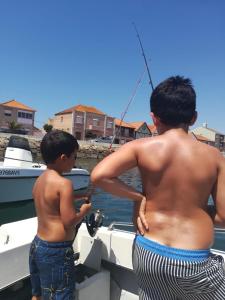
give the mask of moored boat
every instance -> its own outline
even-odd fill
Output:
[[[28,141],[26,138],[18,136],[11,136],[7,147],[5,152],[4,161],[0,162],[0,203],[12,202],[16,201],[20,201],[32,199],[32,188],[34,183],[37,178],[47,167],[43,164],[33,162],[32,155]],[[70,173],[65,173],[64,176],[69,179],[73,182],[74,190],[78,190],[87,188],[89,184],[89,173],[87,170],[80,168],[73,168]]]

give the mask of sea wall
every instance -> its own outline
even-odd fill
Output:
[[[109,144],[98,143],[94,143],[83,141],[79,141],[80,148],[78,152],[78,158],[99,158],[99,159],[103,158],[116,150],[120,146],[116,145],[113,145],[111,149],[109,149]],[[22,136],[28,139],[34,161],[41,161],[40,146],[41,139],[40,138],[36,138],[32,136]],[[10,135],[11,134],[6,134],[0,133],[0,160],[2,160],[4,156],[6,147],[7,147]]]

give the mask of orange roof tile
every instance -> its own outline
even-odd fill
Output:
[[[129,123],[123,121],[119,119],[115,119],[115,124],[116,126],[120,126],[128,128],[132,128],[134,129],[136,128]]]
[[[37,111],[33,109],[13,99],[13,100],[8,101],[3,103],[1,103],[1,105],[9,107],[12,107],[24,110],[26,110],[34,112]]]
[[[136,129],[134,130],[138,130],[145,122],[143,121],[139,121],[141,122],[129,122],[130,125]]]
[[[147,127],[148,125],[149,130],[153,133],[157,131],[156,126],[152,124],[148,124]]]
[[[90,106],[81,105],[78,105],[74,106],[70,108],[55,114],[56,115],[71,113],[74,111],[78,111],[87,112],[103,115],[104,115],[106,114],[102,112],[94,107]]]

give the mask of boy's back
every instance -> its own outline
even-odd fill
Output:
[[[47,166],[46,171],[37,179],[33,188],[33,194],[38,222],[38,227],[37,234],[31,244],[29,258],[29,264],[32,289],[32,300],[49,299],[63,299],[74,300],[75,284],[74,256],[73,245],[73,240],[75,236],[75,226],[80,223],[91,207],[91,203],[85,203],[81,205],[79,212],[76,212],[74,205],[73,183],[61,175],[66,172],[70,172],[74,165],[79,146],[76,139],[70,134],[66,132],[57,130],[53,130],[45,135],[41,143],[41,154]],[[88,202],[90,197],[82,197]]]
[[[74,239],[75,231],[75,226],[64,226],[62,217],[61,208],[67,203],[62,203],[69,201],[64,197],[70,197],[73,192],[72,184],[68,179],[64,178],[55,171],[53,170],[46,170],[37,180],[34,186],[33,191],[33,196],[35,203],[36,211],[38,219],[38,229],[37,233],[40,238],[47,241],[52,242],[69,241]]]

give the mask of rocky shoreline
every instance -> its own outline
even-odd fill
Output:
[[[88,158],[101,159],[113,152],[119,147],[118,145],[114,145],[111,150],[110,148],[109,150],[109,144],[100,144],[83,141],[79,141],[80,148],[78,152],[78,158]],[[33,161],[38,162],[36,161],[41,161],[40,146],[41,139],[40,138],[36,138],[32,136],[23,136],[25,135],[21,136],[24,137],[28,139],[32,154],[33,158]],[[0,160],[2,160],[4,156],[5,150],[7,146],[9,140],[10,134],[2,134],[1,132],[0,137]]]

